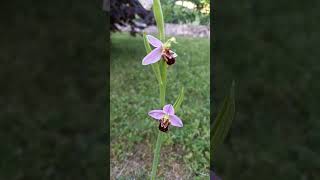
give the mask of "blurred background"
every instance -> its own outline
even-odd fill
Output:
[[[210,45],[214,48],[214,57],[216,61],[216,86],[219,103],[228,90],[232,79],[237,81],[236,117],[233,122],[233,126],[225,143],[219,150],[214,161],[217,174],[227,180],[268,180],[272,179],[283,180],[315,180],[320,179],[320,85],[319,81],[320,73],[320,53],[318,49],[320,42],[320,26],[318,22],[319,16],[320,1],[272,1],[252,0],[236,1],[226,0],[216,2],[214,7],[215,13],[214,35],[215,43]]]
[[[199,37],[207,37],[210,33],[209,27],[210,25],[210,0],[193,0],[189,1],[171,0],[167,0],[165,1],[161,1],[162,9],[165,16],[164,20],[166,24],[166,33],[170,35],[179,35]],[[142,32],[153,33],[157,33],[156,31],[155,22],[151,8],[148,0],[126,0],[120,1],[110,0],[110,7],[111,8],[110,15],[110,30],[113,32],[130,32],[130,34],[134,36]]]
[[[111,139],[111,179],[148,179],[150,174],[153,156],[153,151],[158,131],[158,123],[152,119],[146,114],[153,109],[160,109],[159,100],[158,84],[150,66],[142,66],[141,62],[146,53],[141,34],[144,30],[149,34],[157,35],[152,12],[144,8],[139,1],[132,0],[122,1],[112,0],[110,8],[111,12],[111,32],[110,97],[111,117],[110,121]],[[173,45],[173,49],[178,55],[176,63],[168,68],[167,103],[173,104],[183,86],[185,87],[185,97],[181,109],[176,113],[184,122],[184,128],[172,127],[167,134],[161,150],[160,163],[157,176],[161,179],[209,179],[210,139],[209,133],[210,99],[210,47],[209,38],[210,34],[209,21],[209,1],[161,1],[166,25],[166,38],[175,36],[178,43]]]
[[[107,143],[106,136],[106,84],[107,56],[105,51],[106,47],[106,16],[102,10],[100,1],[65,1],[61,0],[53,1],[31,1],[1,1],[0,56],[0,120],[0,179],[6,180],[45,179],[55,180],[68,179],[107,179],[106,156]]]

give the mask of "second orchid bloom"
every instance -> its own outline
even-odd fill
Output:
[[[178,127],[183,127],[183,125],[182,121],[179,117],[175,115],[175,111],[173,106],[170,104],[166,105],[165,105],[162,110],[153,110],[148,113],[151,117],[159,121],[159,130],[164,132],[168,131],[169,125],[175,126]]]
[[[177,54],[170,49],[171,43],[171,42],[175,42],[175,38],[173,38],[169,39],[166,43],[162,43],[160,40],[150,35],[148,35],[146,36],[149,43],[154,47],[156,48],[151,51],[151,52],[144,57],[142,61],[142,65],[147,65],[152,64],[157,62],[163,58],[168,65],[171,65],[175,63],[175,60],[177,56]]]

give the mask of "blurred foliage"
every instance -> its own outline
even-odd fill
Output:
[[[234,90],[235,86],[235,82],[233,80],[230,90],[230,92],[231,93],[227,94],[219,108],[217,115],[213,121],[211,125],[210,138],[210,143],[211,149],[210,147],[211,158],[213,158],[217,149],[224,141],[232,125],[232,122],[234,118],[235,112],[235,94]],[[211,159],[210,163],[212,168],[213,166],[213,159]],[[212,170],[214,171],[213,167]]]
[[[120,27],[129,27],[131,35],[136,35],[136,33],[141,32],[145,28],[150,25],[154,25],[155,23],[153,14],[152,10],[148,10],[144,9],[138,0],[124,0],[120,1],[114,0],[110,0],[110,30],[114,32],[120,31]],[[165,1],[161,1],[162,8],[164,16],[165,23],[183,24],[206,25],[210,25],[210,14],[206,13],[201,12],[206,9],[208,12],[210,3],[209,0],[193,0],[189,1],[196,5],[195,9],[189,9],[185,7],[175,4],[176,0],[167,0]]]
[[[157,170],[161,173],[165,170],[172,173],[172,169],[167,168],[172,164],[177,163],[186,169],[185,179],[203,177],[196,173],[209,173],[209,151],[210,137],[209,133],[210,123],[209,119],[210,111],[210,91],[209,82],[210,68],[209,40],[198,38],[187,38],[177,37],[178,44],[173,46],[174,50],[178,55],[177,62],[168,68],[168,81],[166,102],[173,104],[179,95],[181,87],[184,86],[184,100],[180,109],[177,115],[183,120],[184,128],[179,128],[171,127],[160,151],[165,152],[172,148],[176,148],[174,152],[168,153],[165,157],[160,159],[160,163],[165,164]],[[112,167],[116,168],[125,160],[132,159],[132,155],[143,152],[151,157],[158,131],[158,123],[148,117],[147,113],[151,110],[159,108],[159,95],[157,82],[150,66],[142,66],[141,61],[146,54],[145,51],[142,38],[135,38],[131,37],[126,34],[113,34],[111,46],[111,92],[110,96],[111,100],[111,149]],[[143,169],[144,166],[152,163],[152,158],[145,158],[141,160],[139,171],[146,173],[151,169]],[[148,148],[141,149],[137,149],[141,143]],[[123,173],[124,174],[131,168],[126,168]],[[202,51],[197,51],[200,47]]]
[[[195,9],[189,9],[185,7],[178,5],[175,4],[176,0],[169,0],[165,1],[161,1],[164,15],[164,19],[166,23],[183,24],[207,25],[211,24],[210,23],[210,15],[206,13],[201,13],[201,9],[209,5],[210,3],[206,1],[198,0],[194,0],[188,1],[193,3],[197,6],[196,7]]]
[[[0,36],[0,59],[1,63],[0,82],[2,86],[0,90],[0,142],[0,179],[6,180],[45,179],[55,180],[68,179],[106,179],[106,145],[105,120],[107,115],[106,108],[105,78],[107,65],[105,49],[105,15],[101,9],[101,1],[70,1],[59,0],[55,1],[5,1],[1,3],[2,10]]]
[[[116,31],[120,31],[119,27],[124,27],[129,26],[131,35],[134,35],[144,29],[146,26],[154,24],[154,19],[152,11],[148,11],[142,7],[142,6],[138,0],[120,0],[122,1],[114,0],[110,0],[110,30],[114,32]]]
[[[229,86],[226,84],[236,77],[237,85],[237,99],[236,103],[237,111],[233,125],[224,145],[219,148],[214,160],[217,174],[225,180],[300,180],[304,179],[313,180],[318,180],[320,176],[320,93],[320,64],[319,59],[320,55],[319,46],[320,38],[319,34],[320,26],[318,22],[320,1],[313,0],[309,1],[278,1],[274,0],[268,1],[257,0],[233,1],[226,0],[216,3],[219,10],[215,14],[216,18],[215,31],[216,44],[210,45],[215,48],[214,52],[217,65],[217,93],[220,102]]]
[[[196,5],[196,9],[200,11],[200,10],[209,5],[210,5],[210,0],[182,0],[180,1],[187,2],[191,2],[195,4]],[[161,2],[164,3],[168,2],[172,1],[170,2],[175,2],[179,0],[168,0],[166,1]]]

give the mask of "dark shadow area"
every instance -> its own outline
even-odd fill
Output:
[[[235,79],[237,83],[236,98],[236,116],[231,130],[224,145],[220,147],[214,161],[217,174],[225,180],[268,180],[272,179],[287,180],[299,180],[303,179],[314,180],[320,178],[320,110],[320,85],[319,81],[320,69],[319,52],[320,36],[319,11],[320,1],[267,1],[257,0],[235,1],[228,0],[215,2],[215,24],[213,28],[215,41],[210,47],[214,48],[213,55],[216,60],[216,76],[217,102],[220,102],[228,90],[231,80]]]
[[[0,92],[0,140],[1,144],[0,151],[0,179],[54,179],[58,180],[65,179],[106,179],[107,168],[106,149],[106,142],[107,96],[106,89],[107,79],[106,30],[106,16],[102,10],[102,1],[12,1],[2,2],[0,36],[0,81],[1,85]]]

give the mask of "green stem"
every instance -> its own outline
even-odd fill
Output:
[[[153,160],[151,176],[151,180],[155,180],[157,171],[158,163],[159,165],[160,152],[162,141],[164,134],[163,132],[159,131],[158,134],[156,145],[154,152],[154,156]],[[165,100],[166,82],[166,68],[165,70],[161,68],[162,80],[159,84],[160,96],[160,102],[161,106],[164,106],[165,104]]]
[[[165,40],[165,33],[163,15],[160,0],[153,0],[153,9],[154,15],[159,33],[159,37],[162,42],[166,41]],[[159,63],[160,75],[161,81],[159,81],[160,102],[161,106],[165,106],[166,83],[167,73],[167,68],[166,64],[162,59]],[[159,162],[161,145],[163,140],[164,134],[163,132],[159,131],[158,134],[156,145],[154,152],[154,157],[152,166],[151,179],[151,180],[155,180],[157,172],[157,169]],[[155,74],[158,75],[159,77],[159,74]]]
[[[159,64],[160,64],[160,74],[161,80],[159,84],[160,98],[160,105],[163,107],[165,105],[165,101],[166,87],[167,72],[167,68],[166,64],[164,60],[161,60]]]
[[[160,103],[162,107],[165,105],[165,85],[162,83],[159,84],[160,98]]]
[[[155,180],[157,171],[157,167],[159,163],[160,153],[161,146],[163,138],[164,133],[160,131],[159,131],[157,139],[156,146],[154,152],[154,157],[152,166],[151,179],[151,180]]]

